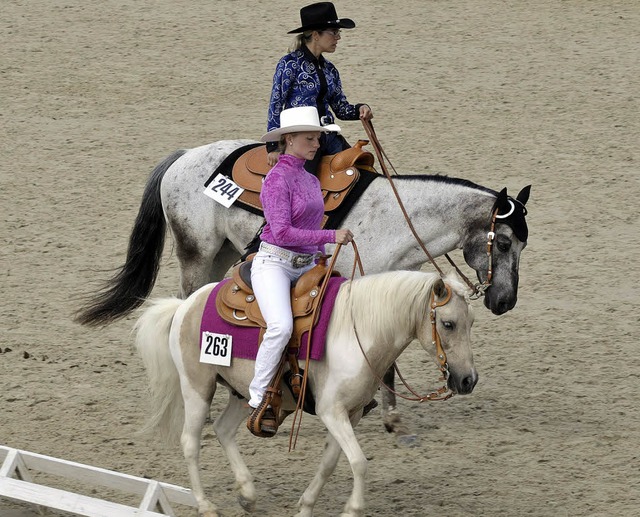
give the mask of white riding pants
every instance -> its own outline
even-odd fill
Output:
[[[293,329],[293,320],[291,304],[291,284],[303,274],[314,267],[314,262],[301,268],[294,268],[289,261],[263,251],[259,251],[254,258],[251,270],[251,281],[255,296],[267,326],[263,339],[257,354],[254,377],[249,388],[250,396],[249,405],[255,408],[260,404],[268,386],[276,372],[284,350],[291,336]]]

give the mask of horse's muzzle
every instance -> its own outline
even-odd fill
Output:
[[[456,375],[453,371],[450,370],[450,375],[448,381],[448,386],[450,390],[457,394],[462,395],[470,394],[473,390],[478,380],[478,374],[474,368],[471,372],[463,376]]]
[[[490,294],[485,294],[484,305],[495,315],[501,315],[511,310],[515,307],[517,300],[516,296],[511,298],[502,300],[494,300]]]

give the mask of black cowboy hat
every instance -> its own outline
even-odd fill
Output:
[[[347,18],[340,19],[337,15],[335,8],[332,2],[319,2],[304,7],[300,9],[300,15],[302,26],[294,30],[288,32],[288,34],[301,33],[310,30],[314,30],[330,28],[340,28],[351,29],[355,27],[355,22]]]

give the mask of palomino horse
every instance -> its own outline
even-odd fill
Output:
[[[325,356],[322,360],[310,362],[308,385],[314,395],[316,412],[328,430],[327,442],[317,473],[300,499],[298,516],[310,516],[322,488],[337,464],[341,451],[347,456],[354,478],[353,490],[343,510],[343,516],[363,516],[365,507],[365,478],[367,460],[352,429],[360,420],[364,405],[375,395],[380,378],[413,339],[418,339],[428,353],[448,374],[448,388],[453,393],[470,394],[478,380],[470,344],[470,331],[473,319],[468,302],[468,287],[451,275],[443,281],[437,274],[411,271],[396,271],[367,276],[341,284],[327,331]],[[149,428],[167,437],[176,437],[183,417],[181,440],[194,495],[198,501],[200,516],[213,517],[218,515],[215,505],[205,497],[199,471],[201,433],[219,383],[229,391],[228,404],[213,423],[215,434],[231,465],[239,490],[239,501],[247,511],[255,508],[256,492],[250,472],[242,459],[235,437],[238,427],[248,416],[248,387],[254,372],[254,361],[233,358],[229,367],[200,363],[200,324],[206,301],[216,284],[208,284],[184,300],[174,298],[155,300],[137,322],[137,347],[149,374],[152,396],[153,415]],[[283,410],[294,410],[295,404],[290,394],[283,397]],[[436,355],[434,343],[441,342]]]
[[[119,271],[78,315],[78,321],[90,325],[107,324],[130,313],[148,297],[155,282],[163,249],[167,222],[173,237],[180,270],[181,297],[186,297],[204,284],[221,280],[257,232],[263,219],[234,205],[227,209],[202,193],[204,183],[225,158],[238,148],[255,142],[248,140],[219,141],[195,149],[175,151],[154,169],[147,183],[135,224],[130,237],[126,262]],[[506,189],[499,193],[465,180],[433,175],[402,175],[394,177],[395,184],[416,230],[431,255],[435,257],[462,248],[466,263],[475,270],[480,281],[486,281],[490,264],[493,274],[483,302],[496,315],[513,309],[517,300],[520,255],[526,244],[528,234],[525,205],[529,196],[529,187],[525,187],[514,199],[506,195]],[[414,239],[386,179],[382,176],[373,181],[352,208],[341,225],[354,231],[367,274],[391,270],[417,270],[428,260]],[[395,414],[395,396],[384,390],[382,397],[383,418],[389,431],[400,429],[399,415]],[[487,256],[487,242],[492,212],[496,203],[502,218],[497,219],[491,256]],[[349,269],[348,259],[340,258],[335,266],[344,272]],[[384,380],[393,386],[393,369]]]

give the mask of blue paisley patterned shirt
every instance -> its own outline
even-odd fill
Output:
[[[316,106],[320,117],[328,117],[324,120],[324,124],[333,123],[334,118],[329,108],[333,110],[337,118],[344,120],[355,120],[359,118],[359,109],[361,104],[353,105],[348,102],[343,92],[339,74],[335,66],[321,55],[318,60],[304,44],[301,49],[293,51],[281,58],[277,65],[273,80],[273,85],[270,104],[268,112],[267,131],[280,127],[280,113],[283,109],[302,106]]]

